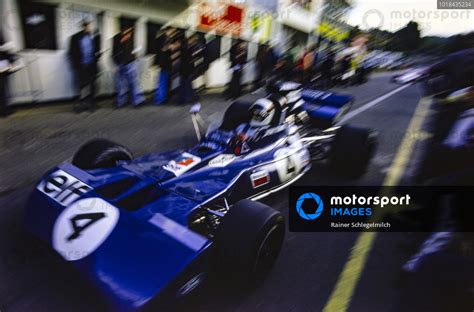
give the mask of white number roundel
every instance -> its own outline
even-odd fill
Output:
[[[77,261],[87,256],[93,252],[106,240],[117,224],[119,217],[119,209],[100,198],[87,198],[78,201],[63,210],[63,211],[56,220],[54,225],[52,237],[52,242],[54,249],[68,261]]]
[[[309,156],[307,150],[299,144],[293,144],[293,145],[281,149],[275,152],[274,158],[279,160],[275,164],[278,175],[282,183],[287,181],[297,176],[307,164]]]

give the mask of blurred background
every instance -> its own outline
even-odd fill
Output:
[[[97,79],[97,95],[112,95],[117,89],[114,81],[115,65],[112,59],[113,37],[128,25],[134,25],[133,42],[137,51],[139,83],[143,92],[153,92],[161,66],[154,66],[159,48],[159,37],[165,26],[171,26],[189,36],[197,32],[206,48],[206,70],[193,80],[194,88],[209,88],[222,87],[231,81],[232,72],[228,69],[232,67],[229,51],[237,38],[246,42],[246,66],[243,71],[242,84],[248,84],[259,78],[259,61],[257,57],[259,46],[265,44],[271,46],[277,58],[284,58],[291,61],[291,66],[311,66],[301,64],[301,59],[308,50],[316,52],[314,62],[321,65],[328,54],[339,53],[352,45],[357,36],[364,35],[363,52],[367,66],[390,69],[402,68],[465,47],[472,34],[468,33],[474,17],[464,10],[465,15],[433,16],[424,20],[426,5],[413,12],[401,4],[397,11],[386,9],[387,5],[365,1],[325,0],[303,1],[279,0],[219,1],[171,1],[148,0],[139,1],[111,0],[105,1],[3,0],[0,7],[2,19],[0,25],[5,42],[12,42],[12,50],[24,67],[10,76],[9,104],[56,101],[70,99],[77,95],[74,75],[68,56],[68,47],[71,37],[82,29],[81,22],[86,19],[91,22],[91,32],[100,35],[100,54]],[[457,25],[446,35],[446,24]],[[171,87],[176,88],[179,82],[175,80]],[[433,35],[440,31],[444,37]]]
[[[99,137],[111,139],[127,146],[137,155],[192,146],[196,141],[188,110],[198,100],[202,105],[201,113],[207,124],[218,120],[231,101],[242,96],[252,100],[266,95],[265,84],[277,80],[294,80],[308,88],[351,95],[354,99],[352,109],[347,118],[354,126],[369,127],[379,132],[379,148],[366,174],[358,181],[337,177],[323,166],[315,165],[298,185],[429,185],[434,181],[442,185],[474,184],[474,10],[439,10],[435,0],[204,0],[200,1],[182,0],[1,0],[0,6],[0,128],[0,311],[103,311],[100,300],[90,288],[80,284],[64,264],[33,243],[23,230],[23,209],[28,195],[45,171],[71,157],[84,142]],[[216,286],[182,309],[204,311],[470,311],[474,308],[474,242],[472,233],[453,232],[447,233],[287,233],[282,253],[269,280],[249,296],[236,296]],[[288,216],[288,194],[284,190],[265,202]]]

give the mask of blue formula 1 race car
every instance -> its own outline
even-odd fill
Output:
[[[65,162],[50,171],[39,183],[31,196],[26,211],[26,226],[33,234],[53,247],[56,252],[91,282],[115,310],[132,310],[160,303],[173,302],[191,293],[213,272],[219,272],[221,278],[238,285],[255,285],[262,281],[271,269],[281,249],[285,233],[285,223],[282,214],[274,209],[255,201],[294,183],[309,170],[313,161],[325,159],[338,172],[354,178],[364,174],[376,147],[376,136],[370,130],[334,125],[348,109],[353,99],[349,96],[303,89],[296,83],[280,83],[273,86],[269,95],[254,102],[236,101],[228,107],[220,123],[210,127],[206,135],[192,148],[164,153],[153,153],[134,159],[126,148],[106,140],[97,139],[83,145],[74,156],[72,162]],[[199,114],[196,105],[191,112],[199,136]]]

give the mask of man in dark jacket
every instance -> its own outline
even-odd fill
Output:
[[[100,36],[92,34],[91,21],[84,20],[82,23],[82,27],[81,31],[73,35],[70,40],[69,51],[68,53],[76,81],[79,88],[79,94],[80,102],[73,108],[77,112],[87,109],[92,109],[96,107],[95,98],[95,82],[98,71],[98,62],[100,55]]]
[[[292,56],[288,53],[284,53],[278,58],[274,68],[270,75],[270,80],[275,81],[288,81],[292,80],[294,76],[293,73],[294,63],[293,65],[293,60]]]
[[[10,113],[7,107],[7,92],[8,76],[11,72],[12,65],[15,59],[14,55],[9,51],[8,44],[4,42],[2,35],[0,33],[0,117],[6,117]]]
[[[332,80],[333,68],[335,64],[335,57],[334,53],[330,52],[325,58],[321,64],[320,70],[321,74],[321,84],[323,89],[328,89],[332,87]]]
[[[265,82],[274,69],[277,63],[278,58],[273,48],[267,44],[259,45],[256,58],[257,66],[258,73],[255,82],[256,88],[263,86]]]
[[[144,102],[144,97],[141,90],[140,85],[136,58],[137,50],[134,49],[134,41],[133,34],[134,30],[133,26],[128,26],[113,38],[113,46],[112,57],[118,68],[116,74],[117,102],[117,108],[123,107],[127,102],[127,92],[129,90],[133,105],[137,107]]]
[[[182,104],[187,104],[195,99],[195,95],[193,87],[193,81],[195,77],[196,72],[195,61],[196,61],[194,52],[197,52],[198,47],[197,44],[197,37],[193,35],[193,36],[183,39],[181,47],[180,80],[179,102]]]
[[[247,46],[244,41],[238,39],[236,43],[231,47],[230,52],[230,60],[231,64],[232,76],[227,92],[227,97],[230,99],[236,99],[242,95],[242,83],[241,81],[244,67],[247,61]]]
[[[209,53],[206,39],[204,33],[194,33],[195,42],[193,50],[193,62],[195,69],[194,79],[204,75],[209,68]]]

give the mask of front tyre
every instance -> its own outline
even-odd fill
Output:
[[[367,170],[368,166],[376,151],[378,143],[377,141],[378,135],[376,131],[368,129],[344,126],[339,129],[333,142],[329,154],[329,166],[339,175],[353,179],[361,177]]]
[[[133,157],[129,150],[121,145],[105,139],[95,139],[85,144],[77,151],[72,160],[72,164],[81,169],[86,170],[105,168],[116,166],[119,161],[130,161]]]
[[[285,234],[285,227],[284,218],[281,213],[272,208],[261,203],[248,200],[241,200],[231,208],[223,218],[218,230],[216,237],[216,262],[221,273],[229,276],[229,280],[232,284],[251,288],[256,286],[264,280],[274,265],[277,258],[281,250]]]

